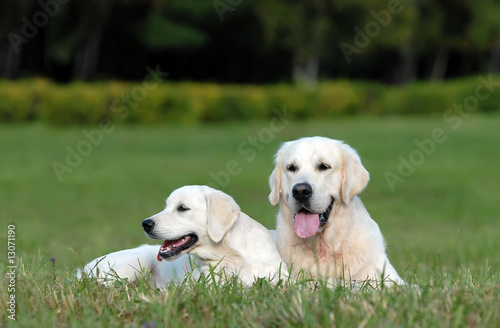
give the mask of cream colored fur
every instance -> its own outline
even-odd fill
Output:
[[[269,199],[273,206],[279,203],[276,238],[278,249],[283,259],[295,275],[302,271],[315,277],[332,281],[336,280],[360,282],[371,281],[377,284],[383,281],[387,284],[404,284],[404,282],[390,263],[385,252],[385,243],[377,223],[371,218],[358,195],[365,187],[369,180],[369,174],[363,166],[357,153],[349,146],[343,142],[322,137],[312,137],[284,143],[276,154],[276,166],[269,179],[271,191]],[[313,236],[303,239],[296,234],[293,227],[295,214],[299,211],[301,206],[292,194],[292,188],[299,183],[308,183],[312,188],[310,206],[314,213],[324,213],[333,199],[333,206],[326,224]],[[327,165],[327,169],[320,169],[320,165]]]
[[[142,277],[143,273],[151,274],[152,282],[156,287],[164,287],[167,283],[184,279],[186,273],[192,270],[195,278],[201,273],[207,274],[211,267],[228,277],[235,275],[246,285],[250,286],[258,278],[268,278],[273,283],[286,276],[288,271],[279,254],[271,233],[263,226],[242,212],[234,200],[226,194],[206,186],[185,186],[174,191],[167,199],[165,210],[149,218],[155,222],[155,229],[148,234],[152,238],[162,240],[173,240],[194,232],[198,237],[198,242],[178,257],[170,261],[165,260],[158,262],[157,256],[160,246],[144,245],[136,248],[113,253],[96,259],[85,266],[84,271],[88,276],[95,276],[108,282],[112,282],[115,275],[133,281]],[[184,211],[177,210],[181,204],[190,210]],[[189,264],[194,260],[195,264],[194,269]]]

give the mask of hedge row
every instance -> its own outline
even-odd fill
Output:
[[[373,83],[341,81],[320,83],[314,91],[284,84],[260,86],[246,85],[224,85],[192,83],[140,83],[134,84],[114,81],[93,83],[76,82],[63,85],[56,84],[44,79],[34,79],[22,81],[0,81],[0,122],[20,122],[40,120],[56,125],[77,124],[95,124],[106,118],[115,122],[138,123],[153,123],[164,122],[187,123],[234,120],[265,119],[274,115],[272,109],[286,107],[288,112],[300,118],[323,118],[362,114],[373,115],[441,114],[456,104],[465,106],[468,110],[495,111],[500,109],[499,76],[484,76],[438,83],[416,83],[403,87],[389,86]]]

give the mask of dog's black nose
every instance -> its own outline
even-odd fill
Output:
[[[302,201],[306,200],[311,197],[313,191],[311,185],[307,183],[299,183],[294,186],[292,190],[292,194],[295,200]]]
[[[150,232],[155,226],[155,222],[151,219],[146,219],[142,222],[142,226],[145,232]]]

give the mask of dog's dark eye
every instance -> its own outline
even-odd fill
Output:
[[[184,205],[180,205],[177,207],[177,211],[180,212],[184,212],[189,210],[189,208]]]
[[[319,171],[324,171],[330,169],[330,166],[324,163],[320,163],[322,164],[319,164],[317,168],[318,168]]]
[[[297,169],[297,167],[295,165],[291,164],[287,166],[286,169],[291,172],[295,172]]]

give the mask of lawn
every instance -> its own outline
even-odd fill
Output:
[[[102,133],[95,127],[53,128],[38,124],[0,126],[0,190],[1,244],[7,246],[7,227],[15,224],[16,264],[16,322],[9,320],[6,301],[0,302],[0,326],[162,327],[167,326],[253,326],[422,327],[500,327],[500,283],[497,278],[500,267],[500,208],[499,204],[500,160],[500,115],[473,114],[455,129],[440,116],[421,118],[351,118],[334,120],[277,122],[268,121],[187,126],[170,125],[142,126],[117,125]],[[420,286],[422,291],[352,291],[343,288],[329,289],[319,284],[313,288],[287,282],[276,289],[261,281],[252,289],[243,289],[236,283],[209,288],[201,282],[170,286],[167,293],[152,290],[144,284],[121,284],[116,288],[105,289],[90,281],[74,282],[71,278],[74,270],[101,254],[153,242],[142,233],[141,221],[162,209],[166,197],[173,190],[185,184],[212,184],[233,196],[245,213],[272,229],[277,209],[268,204],[268,179],[273,167],[273,156],[281,142],[311,135],[319,135],[344,140],[357,150],[371,175],[370,183],[361,196],[369,212],[379,224],[387,243],[389,257],[402,278]],[[0,294],[3,301],[9,298],[6,254],[2,253]],[[431,141],[435,129],[442,129],[440,142]],[[53,166],[58,166],[59,178]],[[426,145],[422,151],[417,144]]]

